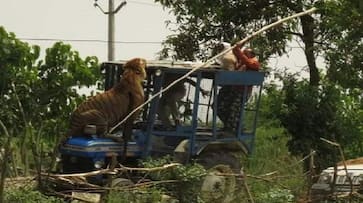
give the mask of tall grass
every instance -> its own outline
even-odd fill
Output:
[[[305,175],[303,173],[302,163],[299,161],[300,157],[291,156],[286,145],[288,138],[285,134],[283,128],[266,126],[257,128],[255,148],[251,156],[249,156],[245,162],[245,172],[247,175],[247,184],[250,188],[250,190],[253,195],[256,202],[295,202],[300,196],[304,195],[307,190]]]

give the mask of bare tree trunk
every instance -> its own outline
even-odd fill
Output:
[[[309,66],[310,78],[310,85],[314,86],[318,86],[319,84],[320,79],[319,72],[316,65],[316,58],[314,54],[314,18],[309,15],[304,15],[306,16],[301,16],[301,22],[303,33],[303,41],[305,45],[305,50],[304,50],[308,66]]]
[[[315,29],[314,19],[309,13],[308,15],[304,15],[300,17],[301,24],[302,28],[302,35],[298,35],[302,38],[304,45],[305,43],[305,47],[304,51],[308,66],[309,67],[310,83],[311,86],[318,86],[319,84],[320,79],[319,72],[316,65],[316,58],[314,54],[315,49],[314,44],[314,27]],[[304,9],[304,1],[302,0],[297,0],[296,2],[294,1],[287,1],[288,7],[294,11],[297,12],[302,12]]]

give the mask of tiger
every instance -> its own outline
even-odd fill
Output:
[[[85,135],[84,130],[86,126],[91,125],[96,126],[96,136],[104,137],[108,132],[109,128],[116,125],[132,111],[144,102],[144,92],[142,83],[146,78],[146,60],[142,58],[133,58],[125,63],[123,67],[123,73],[119,82],[112,88],[104,92],[91,97],[77,107],[71,115],[70,122],[70,130],[65,137]],[[140,114],[140,110],[138,110],[124,123],[123,130],[124,135],[131,135],[133,122],[138,116]]]

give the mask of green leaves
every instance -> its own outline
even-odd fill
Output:
[[[175,180],[176,182],[172,184],[159,185],[160,190],[168,191],[172,196],[177,198],[180,202],[197,202],[200,194],[200,190],[203,178],[207,175],[207,171],[199,164],[190,164],[186,165],[182,165],[166,170],[150,172],[149,175],[153,181],[158,180],[162,181]],[[172,162],[172,157],[166,156],[158,159],[151,159],[147,160],[142,163],[146,167],[156,167],[164,165]]]
[[[47,136],[59,136],[61,132],[57,132],[58,128],[54,126],[55,122],[64,132],[70,114],[78,103],[84,99],[76,90],[76,88],[87,87],[93,86],[100,79],[101,73],[98,67],[98,59],[93,56],[82,59],[77,51],[72,50],[72,46],[58,42],[51,47],[46,50],[45,60],[39,60],[40,47],[35,45],[31,46],[17,39],[13,33],[6,32],[4,28],[0,26],[0,91],[1,97],[0,104],[2,107],[0,110],[0,119],[5,122],[7,127],[15,134],[21,134],[24,129],[24,119],[36,126],[43,126],[49,135]],[[18,101],[12,88],[12,84],[14,84],[17,95],[24,110],[25,116],[20,115]]]
[[[178,59],[190,60],[201,59],[205,59],[209,57],[206,53],[216,45],[220,40],[232,42],[243,38],[252,33],[263,26],[275,21],[280,17],[289,15],[291,12],[290,6],[278,1],[253,1],[245,0],[241,1],[221,0],[217,1],[209,0],[197,1],[193,0],[175,1],[167,1],[155,0],[166,7],[171,8],[172,13],[176,16],[176,20],[179,26],[177,30],[177,35],[170,36],[165,42],[168,46],[168,51],[172,50],[175,54],[168,52]],[[253,41],[253,46],[258,48],[264,61],[272,54],[279,53],[284,53],[287,40],[289,40],[290,35],[288,31],[297,27],[292,24],[289,26],[276,28],[261,36],[260,42]],[[167,50],[164,50],[163,58],[170,56],[166,54]],[[187,38],[184,36],[189,36],[192,40],[181,40]]]
[[[319,150],[319,161],[327,160],[321,166],[334,163],[334,149],[320,142],[320,137],[336,141],[342,144],[350,155],[362,153],[362,123],[363,55],[363,6],[360,0],[300,1],[278,1],[260,0],[256,1],[244,0],[237,1],[223,0],[176,0],[172,1],[154,0],[171,9],[176,16],[176,20],[178,24],[177,35],[170,36],[165,42],[166,47],[162,52],[162,57],[169,57],[169,53],[177,59],[195,60],[210,58],[206,53],[222,40],[232,42],[238,39],[242,39],[263,26],[282,18],[302,11],[313,6],[318,8],[318,12],[289,22],[269,30],[252,40],[250,44],[256,51],[261,62],[267,61],[272,55],[281,55],[288,52],[288,42],[295,38],[304,44],[304,51],[310,74],[310,84],[307,80],[299,81],[289,75],[280,78],[285,82],[282,92],[274,86],[266,87],[268,95],[261,100],[269,107],[262,105],[261,110],[267,121],[278,117],[290,136],[289,149],[294,155],[304,155],[309,154],[311,149]],[[321,79],[316,60],[316,55],[323,56],[327,69],[327,76]]]
[[[319,170],[332,165],[339,161],[335,156],[337,152],[335,148],[324,143],[319,138],[323,138],[337,142],[343,146],[348,151],[354,151],[356,153],[347,153],[349,157],[353,155],[353,157],[361,153],[362,145],[356,143],[362,143],[361,138],[361,133],[358,126],[362,126],[361,115],[362,108],[360,104],[360,98],[344,92],[342,88],[334,84],[327,82],[317,88],[312,87],[305,81],[298,82],[293,79],[286,81],[284,86],[285,98],[283,102],[283,110],[279,113],[281,122],[291,137],[288,143],[289,151],[296,155],[308,155],[312,149],[317,151],[316,163]]]
[[[319,26],[323,35],[321,46],[326,53],[326,60],[328,67],[327,77],[332,81],[340,84],[346,88],[363,88],[363,68],[362,64],[363,58],[363,54],[361,50],[363,50],[363,14],[361,11],[361,1],[357,0],[335,0],[331,1],[327,1],[323,4],[318,4],[321,14],[319,21]]]
[[[57,116],[65,120],[68,120],[69,115],[77,104],[77,99],[79,96],[75,89],[84,86],[89,87],[96,84],[96,82],[100,77],[100,71],[98,68],[98,61],[96,57],[88,57],[84,60],[80,58],[79,53],[71,50],[71,46],[58,41],[52,47],[47,49],[46,53],[45,63],[39,66],[39,72],[38,77],[40,78],[38,87],[37,88],[38,98],[41,103],[48,106],[47,110],[43,113],[50,116]]]

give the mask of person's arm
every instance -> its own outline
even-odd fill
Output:
[[[239,63],[240,64],[244,64],[246,65],[248,70],[254,70],[258,71],[260,66],[260,64],[257,59],[256,57],[250,58],[247,57],[240,48],[240,46],[237,46],[232,49],[233,53],[236,57]]]
[[[197,83],[193,80],[188,78],[187,78],[186,78],[182,81],[185,82],[186,82],[194,86],[195,88]]]
[[[195,88],[197,84],[195,81],[188,78],[187,78],[182,82],[186,82],[194,86]],[[200,92],[202,93],[203,97],[207,96],[209,95],[209,91],[205,90],[200,86]]]

